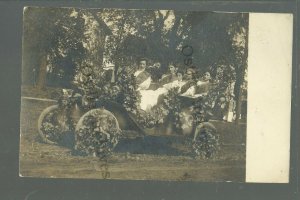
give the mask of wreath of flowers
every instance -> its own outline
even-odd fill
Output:
[[[55,109],[46,114],[44,118],[41,126],[41,130],[43,134],[43,135],[46,139],[46,141],[54,142],[59,144],[60,143],[67,132],[72,132],[75,130],[75,126],[74,122],[71,117],[70,112],[71,106],[76,102],[76,98],[66,98],[60,97],[58,101],[59,105],[58,105],[57,109]],[[60,116],[64,118],[64,122],[60,122],[58,118],[58,116]],[[62,123],[64,123],[65,127],[62,127]]]
[[[111,155],[113,149],[117,144],[121,135],[121,131],[117,128],[115,120],[112,116],[107,115],[99,116],[88,115],[84,117],[82,125],[79,129],[76,134],[76,142],[75,149],[84,155],[96,156],[102,158]]]
[[[202,128],[196,138],[193,139],[191,143],[193,152],[196,156],[199,156],[203,158],[211,158],[215,156],[219,150],[220,148],[219,140],[219,136],[216,131],[212,127],[208,126]],[[201,126],[201,124],[209,122],[210,117],[212,116],[211,111],[210,96],[209,95],[202,97],[202,98],[199,102],[198,100],[194,106],[193,115],[193,123],[195,127],[200,126]]]

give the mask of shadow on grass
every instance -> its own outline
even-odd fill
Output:
[[[134,154],[146,154],[167,155],[177,156],[181,155],[185,155],[188,153],[183,150],[182,149],[173,147],[175,145],[184,147],[186,140],[182,137],[159,136],[158,136],[146,136],[142,137],[138,137],[133,139],[128,138],[124,138],[120,140],[114,151],[116,152],[120,152],[124,153],[126,152]]]

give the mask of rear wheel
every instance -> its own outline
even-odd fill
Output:
[[[43,141],[49,144],[59,144],[64,140],[65,136],[72,132],[72,128],[70,120],[67,116],[67,114],[64,109],[61,109],[58,105],[54,105],[49,107],[48,107],[44,110],[42,112],[38,120],[38,132]]]

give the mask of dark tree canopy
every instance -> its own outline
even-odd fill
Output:
[[[228,90],[228,85],[234,85],[233,96],[237,101],[242,92],[241,87],[244,83],[244,78],[247,67],[248,14],[237,13],[194,12],[166,10],[138,10],[104,9],[42,8],[25,8],[24,13],[23,61],[23,83],[29,84],[31,82],[32,70],[36,69],[38,76],[38,83],[42,88],[46,83],[46,77],[50,70],[54,77],[60,77],[63,83],[51,80],[61,87],[70,87],[73,83],[74,77],[78,77],[88,66],[92,72],[95,79],[99,79],[102,75],[106,66],[112,64],[120,69],[125,67],[136,68],[138,58],[145,57],[152,63],[159,61],[162,65],[162,71],[165,72],[170,63],[174,64],[183,71],[190,66],[195,66],[199,74],[209,71],[218,84],[218,94]],[[182,48],[187,45],[194,49],[189,57],[190,62],[186,63],[187,56],[182,55]]]

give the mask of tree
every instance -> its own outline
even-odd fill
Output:
[[[84,21],[83,16],[79,10],[76,15],[72,14],[77,11],[73,9],[41,8],[26,8],[24,15],[24,38],[23,42],[24,60],[24,66],[26,66],[29,73],[30,73],[32,68],[38,68],[38,87],[42,87],[45,85],[47,68],[50,64],[54,68],[54,72],[63,71],[69,75],[65,78],[68,82],[74,74],[73,72],[75,67],[82,61],[85,56],[86,50],[83,45],[83,41],[85,40],[84,29]],[[27,81],[30,74],[25,73],[23,78]]]
[[[177,62],[180,54],[180,50],[178,46],[181,42],[185,32],[183,20],[186,16],[186,12],[177,12],[169,10],[165,11],[153,10],[117,10],[105,9],[98,13],[98,14],[112,30],[113,34],[106,42],[107,49],[106,55],[111,59],[109,61],[115,63],[117,67],[124,65],[124,63],[129,63],[131,66],[135,64],[136,60],[140,57],[146,57],[155,62],[160,61],[166,69],[169,63],[173,62]]]
[[[245,72],[247,68],[248,48],[248,14],[240,13],[204,13],[200,14],[196,12],[191,12],[187,18],[187,20],[190,25],[189,37],[184,42],[187,44],[192,44],[193,48],[193,63],[197,66],[200,73],[204,73],[205,71],[209,71],[217,81],[217,85],[214,97],[215,98],[222,93],[230,92],[231,97],[236,101],[236,108],[235,108],[237,119],[240,114],[241,94],[241,86],[244,82]],[[229,88],[232,84],[233,88]]]
[[[48,17],[56,11],[49,8],[48,12],[44,12],[44,9],[30,8],[25,8],[24,12],[23,47],[23,69],[24,67],[23,76],[23,80],[25,83],[29,83],[32,71],[35,67],[39,75],[38,82],[39,86],[43,85],[45,80],[41,77],[45,77],[46,73],[46,57],[50,47],[54,40],[54,32],[52,31],[54,26],[54,18]],[[46,25],[49,29],[47,31],[45,28]],[[40,75],[44,73],[44,76]]]
[[[193,51],[192,57],[193,61],[192,65],[196,66],[199,74],[209,71],[218,82],[214,99],[218,95],[227,91],[233,89],[232,97],[239,105],[240,87],[244,81],[244,74],[247,67],[247,54],[248,18],[248,14],[232,13],[190,12],[174,11],[168,10],[164,11],[154,10],[117,10],[105,9],[97,14],[111,27],[113,34],[106,43],[108,51],[107,54],[111,58],[110,62],[114,62],[118,68],[126,66],[133,68],[138,57],[146,57],[152,60],[161,62],[165,68],[170,63],[175,63],[180,67],[184,69],[187,67],[184,62],[184,57],[181,53],[181,48],[185,45],[192,45]],[[238,117],[239,110],[239,106],[236,106],[236,113]]]
[[[163,72],[171,62],[184,70],[188,67],[184,61],[185,57],[181,52],[182,46],[191,45],[193,49],[192,64],[196,66],[199,74],[209,71],[218,82],[216,94],[223,93],[227,90],[230,83],[234,84],[234,98],[239,106],[241,91],[241,86],[244,81],[244,76],[247,65],[247,53],[248,15],[239,13],[188,12],[184,11],[162,10],[87,9],[27,8],[24,13],[24,37],[23,41],[24,63],[24,75],[23,80],[29,80],[33,68],[37,68],[38,76],[38,87],[44,86],[47,69],[50,65],[55,73],[65,72],[63,78],[68,86],[73,79],[81,75],[88,65],[95,76],[94,79],[100,79],[104,72],[103,62],[113,63],[117,69],[127,67],[133,69],[139,57],[146,57],[155,62],[162,62]],[[239,114],[238,105],[235,112]],[[101,58],[104,53],[105,59]]]
[[[232,26],[233,33],[234,31],[236,36],[232,39],[235,41],[234,46],[236,63],[235,68],[236,78],[234,88],[234,92],[236,103],[236,124],[238,124],[240,115],[241,114],[242,92],[242,85],[244,84],[245,80],[245,74],[247,69],[248,61],[248,32],[249,28],[248,25],[249,21],[248,14],[243,13],[241,18],[235,22]]]

